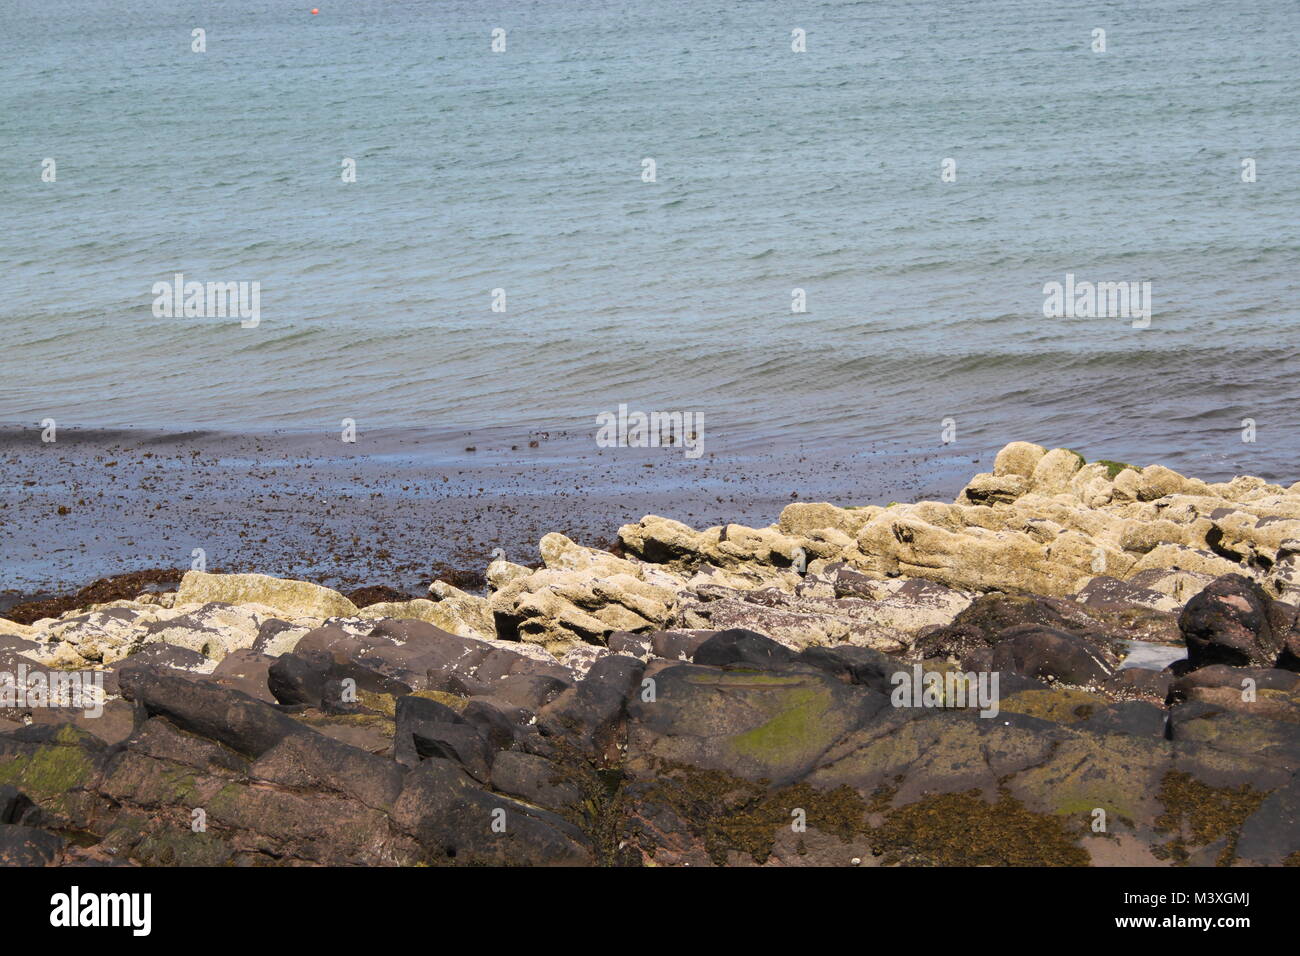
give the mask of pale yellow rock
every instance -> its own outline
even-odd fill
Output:
[[[1006,445],[997,454],[994,464],[993,475],[1000,476],[1016,475],[1026,479],[1030,478],[1039,462],[1048,451],[1042,446],[1028,442],[1016,441]]]
[[[501,559],[491,562],[487,567],[486,576],[490,590],[500,590],[512,581],[521,578],[529,576],[533,572],[530,568]]]
[[[1070,489],[1070,482],[1083,465],[1083,460],[1075,453],[1067,449],[1059,448],[1047,452],[1037,463],[1029,480],[1030,489],[1039,494],[1050,494],[1067,493]]]
[[[812,531],[798,538],[805,552],[804,559],[805,569],[812,560],[821,559],[842,559],[846,557],[846,552],[856,548],[856,533],[851,535],[838,528],[832,527]]]
[[[2,618],[0,618],[0,636],[9,636],[27,639],[33,639],[38,632],[36,628],[30,625],[25,625]]]
[[[1248,557],[1265,557],[1270,564],[1276,559],[1276,554],[1287,540],[1300,539],[1300,519],[1272,519],[1263,521],[1248,512],[1238,511],[1221,517],[1212,523],[1219,529],[1221,548]]]
[[[865,557],[864,568],[889,576],[923,577],[959,589],[981,591],[1001,587],[1025,590],[1044,595],[1061,596],[1077,591],[1092,575],[1089,569],[1093,558],[1091,548],[1081,557],[1069,549],[1054,558],[1051,549],[1023,532],[990,532],[983,529],[971,529],[970,533],[955,533],[901,514],[896,519],[886,513],[871,521],[858,536],[858,548]]]
[[[298,644],[313,628],[309,627],[286,628],[275,633],[261,648],[262,653],[271,657],[278,657],[284,654],[293,652]]]
[[[559,658],[575,643],[601,642],[616,630],[640,631],[664,627],[671,618],[676,602],[676,590],[627,573],[604,575],[596,567],[581,569],[542,569],[511,581],[488,600],[491,611],[515,623],[520,641],[539,645]]]
[[[706,585],[714,585],[740,590],[749,590],[772,588],[791,593],[803,580],[802,576],[792,570],[754,563],[749,565],[722,569],[712,565],[702,565],[680,590],[691,589]],[[809,572],[817,573],[826,562],[813,561],[808,567]]]
[[[651,562],[673,565],[698,561],[702,537],[701,533],[678,521],[648,514],[635,524],[624,525],[619,531],[619,537],[626,551]],[[719,529],[714,529],[714,539]]]
[[[796,502],[788,505],[782,510],[777,523],[777,530],[791,537],[807,537],[832,529],[852,538],[868,520],[882,509],[875,507],[846,509],[824,502]]]
[[[481,607],[470,603],[453,600],[447,601],[435,601],[417,598],[404,602],[383,602],[367,606],[356,613],[358,617],[369,620],[375,620],[387,618],[421,620],[454,634],[485,639],[496,638],[496,633],[492,623],[491,612],[486,599],[474,599],[481,602]]]
[[[1112,483],[1112,496],[1114,501],[1132,501],[1137,499],[1140,480],[1140,474],[1132,468],[1125,468],[1116,475]]]
[[[179,605],[170,611],[163,611],[151,626],[137,631],[133,643],[118,647],[119,659],[135,652],[142,643],[166,643],[196,651],[212,661],[219,662],[233,651],[253,647],[263,622],[276,618],[279,612],[272,607],[258,603],[231,605],[215,601],[202,605]]]
[[[1165,544],[1151,550],[1138,559],[1124,577],[1125,579],[1143,571],[1154,569],[1176,569],[1218,576],[1231,573],[1247,573],[1243,566],[1207,551],[1174,544]]]
[[[1268,483],[1261,478],[1253,476],[1235,476],[1227,485],[1227,490],[1225,497],[1235,500],[1249,500],[1252,495],[1267,489]]]
[[[728,524],[713,549],[705,554],[720,565],[752,561],[769,564],[789,564],[793,562],[801,545],[797,539],[771,528],[753,529],[739,524]]]
[[[1190,526],[1167,520],[1155,520],[1149,521],[1131,520],[1125,522],[1119,543],[1121,548],[1126,551],[1144,554],[1163,544],[1179,544],[1191,546],[1195,544],[1203,544],[1203,538],[1198,542],[1191,540]]]
[[[264,605],[283,615],[317,618],[356,616],[357,609],[353,603],[337,591],[310,582],[277,578],[259,574],[213,574],[191,570],[184,575],[176,597],[176,605],[221,602],[238,605],[254,603]]]
[[[607,552],[578,545],[562,534],[552,532],[544,536],[539,543],[539,551],[546,568],[554,570],[580,570],[603,574],[637,574],[637,569],[633,563]]]
[[[49,652],[35,659],[44,666],[56,669],[74,669],[86,667],[88,661],[80,655],[72,645],[64,643],[49,645]]]
[[[1024,477],[1014,474],[1000,476],[983,472],[974,476],[958,496],[957,503],[967,502],[992,505],[1012,502],[1024,494],[1028,487],[1028,481]]]
[[[1168,595],[1181,607],[1214,580],[1214,575],[1196,572],[1169,569],[1162,573],[1152,571],[1143,577],[1142,586],[1154,591]]]
[[[1137,488],[1137,498],[1142,501],[1150,501],[1172,495],[1183,493],[1186,487],[1186,479],[1175,471],[1162,466],[1153,464],[1144,468],[1138,477]]]

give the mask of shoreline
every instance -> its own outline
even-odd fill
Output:
[[[794,448],[750,449],[745,456],[684,458],[679,448],[595,448],[590,437],[556,433],[464,433],[362,432],[356,445],[345,445],[334,435],[305,432],[252,434],[59,429],[55,444],[42,445],[38,428],[0,430],[0,518],[6,555],[0,587],[3,603],[73,591],[97,579],[145,569],[191,567],[193,549],[203,548],[207,568],[298,577],[345,589],[381,585],[421,593],[436,572],[485,568],[497,548],[518,564],[537,561],[536,542],[557,530],[587,545],[607,545],[621,525],[658,513],[695,525],[772,522],[790,500],[827,500],[856,504],[935,498],[952,499],[970,472],[992,461],[992,453],[907,452],[869,444],[830,464]]]

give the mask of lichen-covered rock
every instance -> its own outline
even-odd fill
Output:
[[[313,618],[348,617],[358,614],[354,604],[336,591],[310,582],[277,578],[259,574],[213,574],[191,570],[185,574],[177,591],[176,605],[218,603],[233,604],[257,604],[267,607],[284,616]]]
[[[1042,446],[1027,442],[1018,441],[1009,443],[1000,450],[995,458],[993,474],[1000,477],[1007,476],[1016,476],[1029,480],[1040,461],[1047,453],[1047,449]]]
[[[524,577],[514,577],[488,599],[500,636],[539,645],[560,657],[578,642],[603,645],[614,631],[644,631],[664,627],[673,615],[681,579],[604,552],[580,547],[560,535],[549,535],[545,551],[549,565]]]
[[[496,635],[490,604],[487,599],[468,594],[442,582],[436,582],[429,588],[435,599],[414,599],[403,602],[382,602],[368,606],[356,613],[363,619],[408,618],[425,621],[447,631],[464,636],[493,639]]]

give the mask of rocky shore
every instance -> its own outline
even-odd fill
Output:
[[[1017,441],[999,452],[992,472],[974,476],[954,501],[860,507],[793,501],[771,527],[695,527],[653,515],[621,527],[609,552],[545,534],[538,568],[498,560],[487,566],[481,595],[437,580],[426,595],[344,594],[313,583],[252,574],[186,573],[131,597],[0,623],[0,674],[92,673],[103,685],[100,707],[47,706],[10,695],[0,707],[0,861],[13,864],[388,865],[1297,865],[1300,847],[1300,490],[1246,477],[1211,484],[1156,465],[1138,468]]]

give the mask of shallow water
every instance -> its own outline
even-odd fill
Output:
[[[1186,646],[1173,646],[1134,640],[1121,641],[1129,650],[1129,654],[1120,665],[1120,669],[1136,668],[1160,671],[1176,661],[1187,659],[1187,650]]]

